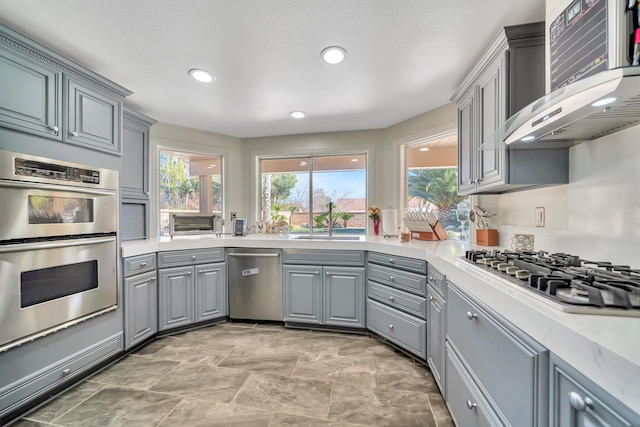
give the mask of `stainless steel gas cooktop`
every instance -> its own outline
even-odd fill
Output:
[[[528,252],[470,250],[465,253],[464,260],[484,270],[506,279],[528,290],[564,312],[640,317],[640,270],[621,265],[615,265],[609,262],[600,262],[585,260],[573,255],[561,253],[549,253],[544,251]]]

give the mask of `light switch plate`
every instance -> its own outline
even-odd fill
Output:
[[[545,223],[545,208],[543,207],[536,207],[535,210],[535,226],[538,227],[544,227]]]

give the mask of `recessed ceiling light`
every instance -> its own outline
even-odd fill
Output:
[[[614,97],[610,97],[608,98],[604,98],[597,101],[593,103],[592,104],[593,107],[599,107],[607,105],[612,103],[616,101],[616,98]]]
[[[198,69],[192,69],[188,72],[191,77],[200,82],[207,83],[214,81],[215,79],[210,73],[204,70]]]
[[[531,135],[529,135],[522,138],[521,137],[521,141],[525,142],[529,142],[534,140],[535,138],[535,136]]]
[[[429,148],[427,147],[423,147],[419,148],[419,150],[420,151],[424,152],[429,151]]]
[[[353,158],[352,160],[351,158],[351,162],[358,162],[358,159],[357,158]]]
[[[346,55],[346,51],[344,48],[337,46],[331,46],[322,50],[321,55],[322,60],[326,63],[331,65],[335,65],[341,63],[345,59]]]
[[[290,113],[290,116],[293,118],[300,119],[305,117],[305,113],[301,111],[294,111]]]

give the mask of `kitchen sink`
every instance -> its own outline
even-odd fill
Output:
[[[294,236],[293,239],[306,240],[328,240],[333,241],[340,240],[353,241],[360,240],[362,236],[354,235],[336,235],[332,236],[324,235],[300,235],[298,236]]]

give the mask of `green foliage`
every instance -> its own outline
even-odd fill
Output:
[[[285,216],[282,214],[283,208],[281,205],[272,205],[271,210],[271,222],[274,223],[280,222],[285,220]]]
[[[180,158],[161,152],[160,157],[160,204],[161,209],[190,209],[190,199],[193,194],[197,194],[199,186],[199,182],[197,178],[189,176],[188,163]]]
[[[316,225],[316,227],[324,227],[328,225],[327,223],[328,217],[328,213],[323,213],[313,217],[313,219]]]
[[[408,178],[409,184],[409,196],[419,198],[434,205],[441,212],[447,210],[453,209],[466,198],[457,194],[457,171],[453,168],[442,168],[440,169],[410,169]]]
[[[288,199],[297,182],[297,178],[295,174],[276,174],[271,176],[271,203],[275,205],[276,203],[281,205],[285,203],[286,199]]]
[[[355,215],[349,212],[339,212],[335,215],[338,217],[342,219],[344,223],[344,227],[347,228],[347,221],[355,217]]]

